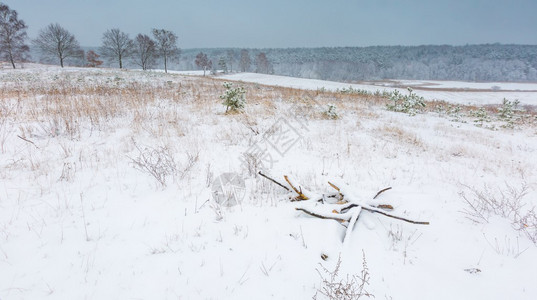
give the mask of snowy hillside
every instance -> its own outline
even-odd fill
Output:
[[[475,104],[500,104],[503,98],[537,106],[535,84],[518,93],[509,87],[489,91],[443,91],[447,103],[429,102],[415,115],[387,110],[390,95],[373,94],[378,89],[395,89],[369,84],[352,86],[372,93],[341,91],[350,85],[254,74],[237,74],[217,78],[155,72],[33,66],[22,70],[0,70],[0,299],[312,299],[324,299],[331,286],[343,290],[346,283],[364,298],[380,299],[536,299],[537,239],[537,159],[537,119],[533,107],[509,106],[480,107]],[[294,208],[303,207],[333,215],[337,204],[325,204],[342,198],[372,205],[391,205],[394,210],[378,209],[388,215],[418,221],[427,221],[429,225],[414,224],[363,209],[352,231],[349,223],[311,216]],[[224,79],[245,86],[246,105],[244,113],[226,114],[221,98]],[[438,99],[441,91],[415,89],[426,100]],[[297,195],[284,177],[313,201],[289,201]],[[257,174],[261,171],[282,184],[288,190]],[[373,200],[377,191],[392,187]],[[442,88],[460,88],[447,82]]]

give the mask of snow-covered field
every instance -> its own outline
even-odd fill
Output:
[[[465,124],[431,111],[414,117],[386,110],[383,100],[357,95],[338,95],[317,90],[321,87],[335,90],[349,85],[255,74],[228,75],[224,78],[245,81],[247,107],[243,114],[225,114],[219,95],[223,94],[222,80],[157,72],[41,67],[0,71],[0,299],[309,299],[324,287],[322,278],[336,283],[369,274],[365,289],[377,299],[536,299],[537,239],[537,217],[530,211],[537,203],[537,122],[526,122],[508,130],[497,124],[494,130],[474,126],[470,116]],[[364,210],[343,244],[346,228],[337,221],[314,218],[294,209],[300,202],[289,202],[290,193],[255,173],[261,169],[283,184],[285,174],[308,194],[334,193],[329,181],[340,187],[345,197],[369,202],[380,188],[393,187],[373,201],[394,206],[390,214],[420,221],[430,221],[430,225],[412,224]],[[218,204],[213,192],[234,187],[236,206]],[[323,113],[328,103],[336,104],[339,118],[331,121]],[[323,270],[333,271],[340,257],[339,275],[332,279]],[[447,99],[465,103],[469,92],[453,92],[466,100]],[[504,92],[501,97],[517,98],[517,92]],[[229,177],[238,176],[228,185],[224,185]]]
[[[298,78],[252,73],[237,73],[223,76],[221,77],[231,80],[294,88],[315,90],[320,89],[324,89],[333,91],[351,87],[355,89],[367,91],[373,93],[377,91],[386,91],[391,92],[397,89],[405,93],[407,87],[411,87],[415,89],[417,94],[429,100],[441,100],[453,103],[478,105],[491,104],[500,104],[505,97],[513,102],[517,98],[522,104],[533,105],[537,105],[537,83],[511,83],[503,82],[481,83],[469,82],[405,80],[378,82],[365,82],[361,84],[351,84],[338,82]]]

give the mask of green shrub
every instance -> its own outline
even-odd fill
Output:
[[[488,126],[484,126],[484,123],[490,123],[491,119],[484,107],[482,107],[477,110],[470,112],[471,116],[475,118],[473,122],[475,126],[488,128],[493,129],[493,127]]]
[[[498,118],[506,123],[501,127],[508,128],[514,128],[515,123],[519,118],[516,117],[516,113],[519,109],[518,110],[518,105],[520,104],[519,100],[511,101],[505,98],[504,97],[501,107],[498,108]]]
[[[391,111],[400,112],[406,113],[412,116],[422,112],[424,107],[426,106],[424,98],[415,94],[411,88],[407,88],[410,94],[406,95],[401,94],[397,89],[391,95],[389,99],[390,103],[387,104],[387,109]]]
[[[332,119],[334,120],[339,118],[339,116],[337,112],[337,107],[333,104],[329,104],[328,103],[327,108],[323,113],[324,116],[328,119]]]
[[[226,107],[226,112],[233,112],[240,111],[244,109],[246,103],[245,94],[246,92],[242,86],[237,87],[233,87],[233,84],[229,82],[224,82],[223,86],[227,89],[224,94],[219,97],[224,100],[223,105],[227,106]]]

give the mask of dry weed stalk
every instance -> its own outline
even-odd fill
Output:
[[[365,256],[365,252],[362,251],[362,270],[360,275],[354,274],[350,276],[349,274],[342,278],[339,274],[342,261],[340,255],[333,271],[329,270],[320,263],[321,270],[316,269],[321,279],[321,284],[312,299],[318,299],[319,294],[330,300],[354,300],[359,299],[364,296],[370,298],[374,298],[374,295],[370,294],[366,289],[366,287],[369,283],[370,277]]]
[[[468,197],[464,191],[460,192],[461,197],[468,206],[462,211],[470,220],[480,223],[488,223],[492,216],[498,216],[510,221],[514,229],[524,233],[533,243],[537,244],[537,215],[534,207],[526,209],[527,204],[523,199],[529,192],[528,186],[524,183],[518,188],[506,183],[504,188],[491,189],[485,186],[483,190],[479,190],[473,187],[465,186],[470,193]]]

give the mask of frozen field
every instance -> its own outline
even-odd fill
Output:
[[[517,112],[521,117],[510,129],[489,110],[492,120],[481,127],[475,126],[472,108],[462,108],[461,116],[431,111],[413,116],[386,110],[385,99],[320,91],[347,88],[348,84],[255,74],[236,74],[214,78],[152,72],[34,66],[21,70],[0,70],[0,299],[312,299],[322,299],[327,283],[364,283],[364,290],[379,299],[537,299],[535,272],[537,268],[537,217],[532,209],[537,203],[537,118],[526,112]],[[338,187],[347,200],[392,205],[391,215],[419,221],[429,221],[429,225],[412,224],[363,209],[352,231],[338,221],[316,218],[294,209],[304,204],[288,199],[297,195],[256,174],[260,169],[289,188],[284,175],[313,200],[335,192],[328,181]],[[527,86],[493,83],[500,91],[417,91],[427,98],[445,97],[453,103],[500,103],[504,97],[535,105],[535,84],[526,87],[532,92],[503,91]],[[227,114],[219,96],[224,94],[223,79],[242,81],[246,91],[247,106],[243,114]],[[234,187],[230,206],[216,202],[216,192]],[[338,119],[329,119],[324,112],[329,102],[337,106]],[[443,82],[441,88],[464,88],[467,84]],[[380,86],[352,85],[373,92]],[[340,257],[341,264],[336,277],[325,272],[333,272]],[[373,200],[378,190],[393,187]],[[471,89],[488,89],[470,83]],[[225,185],[231,174],[237,178]],[[322,210],[323,204],[309,203]]]
[[[252,73],[237,73],[222,77],[226,79],[286,87],[315,90],[324,88],[332,91],[349,87],[374,93],[376,91],[386,91],[391,92],[396,89],[406,92],[406,88],[410,87],[414,88],[417,94],[424,97],[429,100],[441,100],[453,103],[464,104],[475,104],[479,105],[490,104],[500,104],[505,97],[511,101],[518,99],[522,104],[533,105],[537,105],[537,83],[485,83],[442,81],[425,81],[409,80],[366,82],[359,84],[354,84],[280,76]]]

